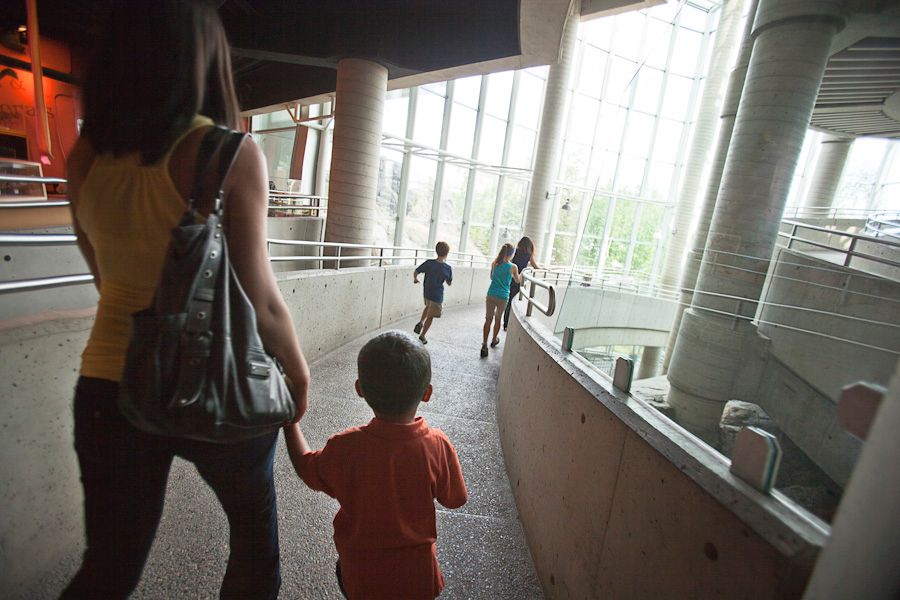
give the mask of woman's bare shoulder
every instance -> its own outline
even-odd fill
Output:
[[[72,205],[77,202],[82,183],[86,178],[95,157],[96,153],[90,142],[84,137],[80,137],[76,142],[66,159],[67,194]]]
[[[84,137],[79,137],[66,159],[67,177],[71,180],[74,178],[82,179],[87,173],[94,158],[96,153],[90,142]]]

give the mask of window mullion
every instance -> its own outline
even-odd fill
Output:
[[[434,245],[436,241],[437,231],[439,224],[445,159],[439,157],[438,159],[434,186],[430,226],[427,246],[430,247]],[[446,94],[443,115],[442,127],[439,148],[446,151],[449,132],[453,101],[453,97],[454,81],[448,81],[445,88]]]
[[[411,158],[410,146],[404,143],[403,154],[403,161],[401,167],[401,174],[400,185],[398,194],[397,219],[395,230],[394,243],[395,246],[403,246],[403,239],[407,202],[407,196],[409,181],[410,162]],[[408,141],[413,138],[418,92],[417,88],[410,88],[410,95],[405,136]]]
[[[470,224],[474,191],[476,172],[474,165],[469,171],[469,175],[467,183],[462,225],[461,229],[459,250],[465,252]],[[476,121],[471,156],[473,160],[478,160],[479,148],[483,122],[487,92],[488,80],[486,76],[482,76],[476,117]]]

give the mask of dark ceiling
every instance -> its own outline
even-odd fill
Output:
[[[512,56],[520,55],[519,20],[519,0],[319,0],[315,2],[280,0],[220,0],[220,13],[234,50],[234,70],[242,108],[248,110],[331,92],[335,89],[337,60],[346,57],[368,58],[386,64],[393,78]],[[106,7],[115,0],[37,0],[41,35],[66,42],[76,51],[89,49]],[[10,30],[25,22],[24,0],[1,3],[8,6],[0,12],[0,27]]]

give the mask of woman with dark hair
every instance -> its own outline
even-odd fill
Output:
[[[483,328],[483,341],[480,353],[481,358],[488,357],[488,337],[491,327],[491,322],[494,321],[493,336],[490,347],[494,349],[500,342],[498,336],[501,324],[501,318],[508,299],[510,295],[510,285],[512,281],[522,283],[517,265],[512,264],[510,260],[514,253],[514,248],[510,243],[504,243],[492,264],[490,273],[491,283],[486,294],[486,305],[485,322]]]
[[[193,187],[199,143],[214,124],[237,128],[239,112],[232,82],[228,43],[214,6],[203,2],[179,0],[133,0],[112,4],[112,13],[84,82],[84,130],[68,161],[71,209],[78,244],[94,276],[100,298],[95,321],[84,353],[74,399],[75,441],[83,486],[87,546],[80,569],[63,593],[62,598],[126,598],[137,585],[161,516],[170,464],[176,455],[191,461],[216,494],[229,520],[230,556],[220,594],[222,598],[276,598],[281,583],[273,466],[276,432],[234,444],[217,444],[152,435],[132,427],[119,411],[116,400],[130,334],[130,315],[149,306],[159,278],[171,229],[177,225]],[[309,373],[289,314],[269,264],[266,245],[267,181],[264,157],[253,141],[245,140],[223,185],[226,201],[224,222],[233,267],[256,312],[259,333],[268,351],[278,359],[293,382],[298,420],[306,410]],[[215,189],[196,199],[204,217],[211,211]]]
[[[535,247],[531,239],[524,235],[518,242],[512,262],[521,274],[529,265],[536,269],[540,269],[534,258],[535,251]],[[516,281],[512,281],[510,288],[510,293],[503,317],[503,330],[506,331],[508,326],[509,317],[513,299],[520,292],[520,284]]]

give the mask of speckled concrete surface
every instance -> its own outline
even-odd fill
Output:
[[[532,599],[543,598],[506,475],[495,416],[496,383],[503,345],[492,351],[487,359],[479,359],[483,306],[446,309],[442,319],[434,321],[427,346],[432,355],[434,396],[420,411],[430,424],[444,430],[457,448],[470,495],[467,505],[451,512],[438,506],[438,556],[447,584],[441,599]],[[171,474],[163,519],[142,579],[133,599],[216,598],[227,558],[227,523],[213,493],[200,479],[192,465],[176,459]],[[311,492],[294,475],[281,439],[275,456],[282,557],[282,599],[341,599],[334,578],[335,551],[331,538],[336,502],[323,494]],[[330,435],[349,426],[367,422],[371,417],[370,409],[353,392],[356,353],[369,336],[365,336],[314,362],[310,408],[302,424],[312,446],[320,447]],[[79,564],[77,554],[64,560],[37,588],[21,596],[29,598],[55,598]],[[410,330],[415,320],[406,319],[389,327]]]

